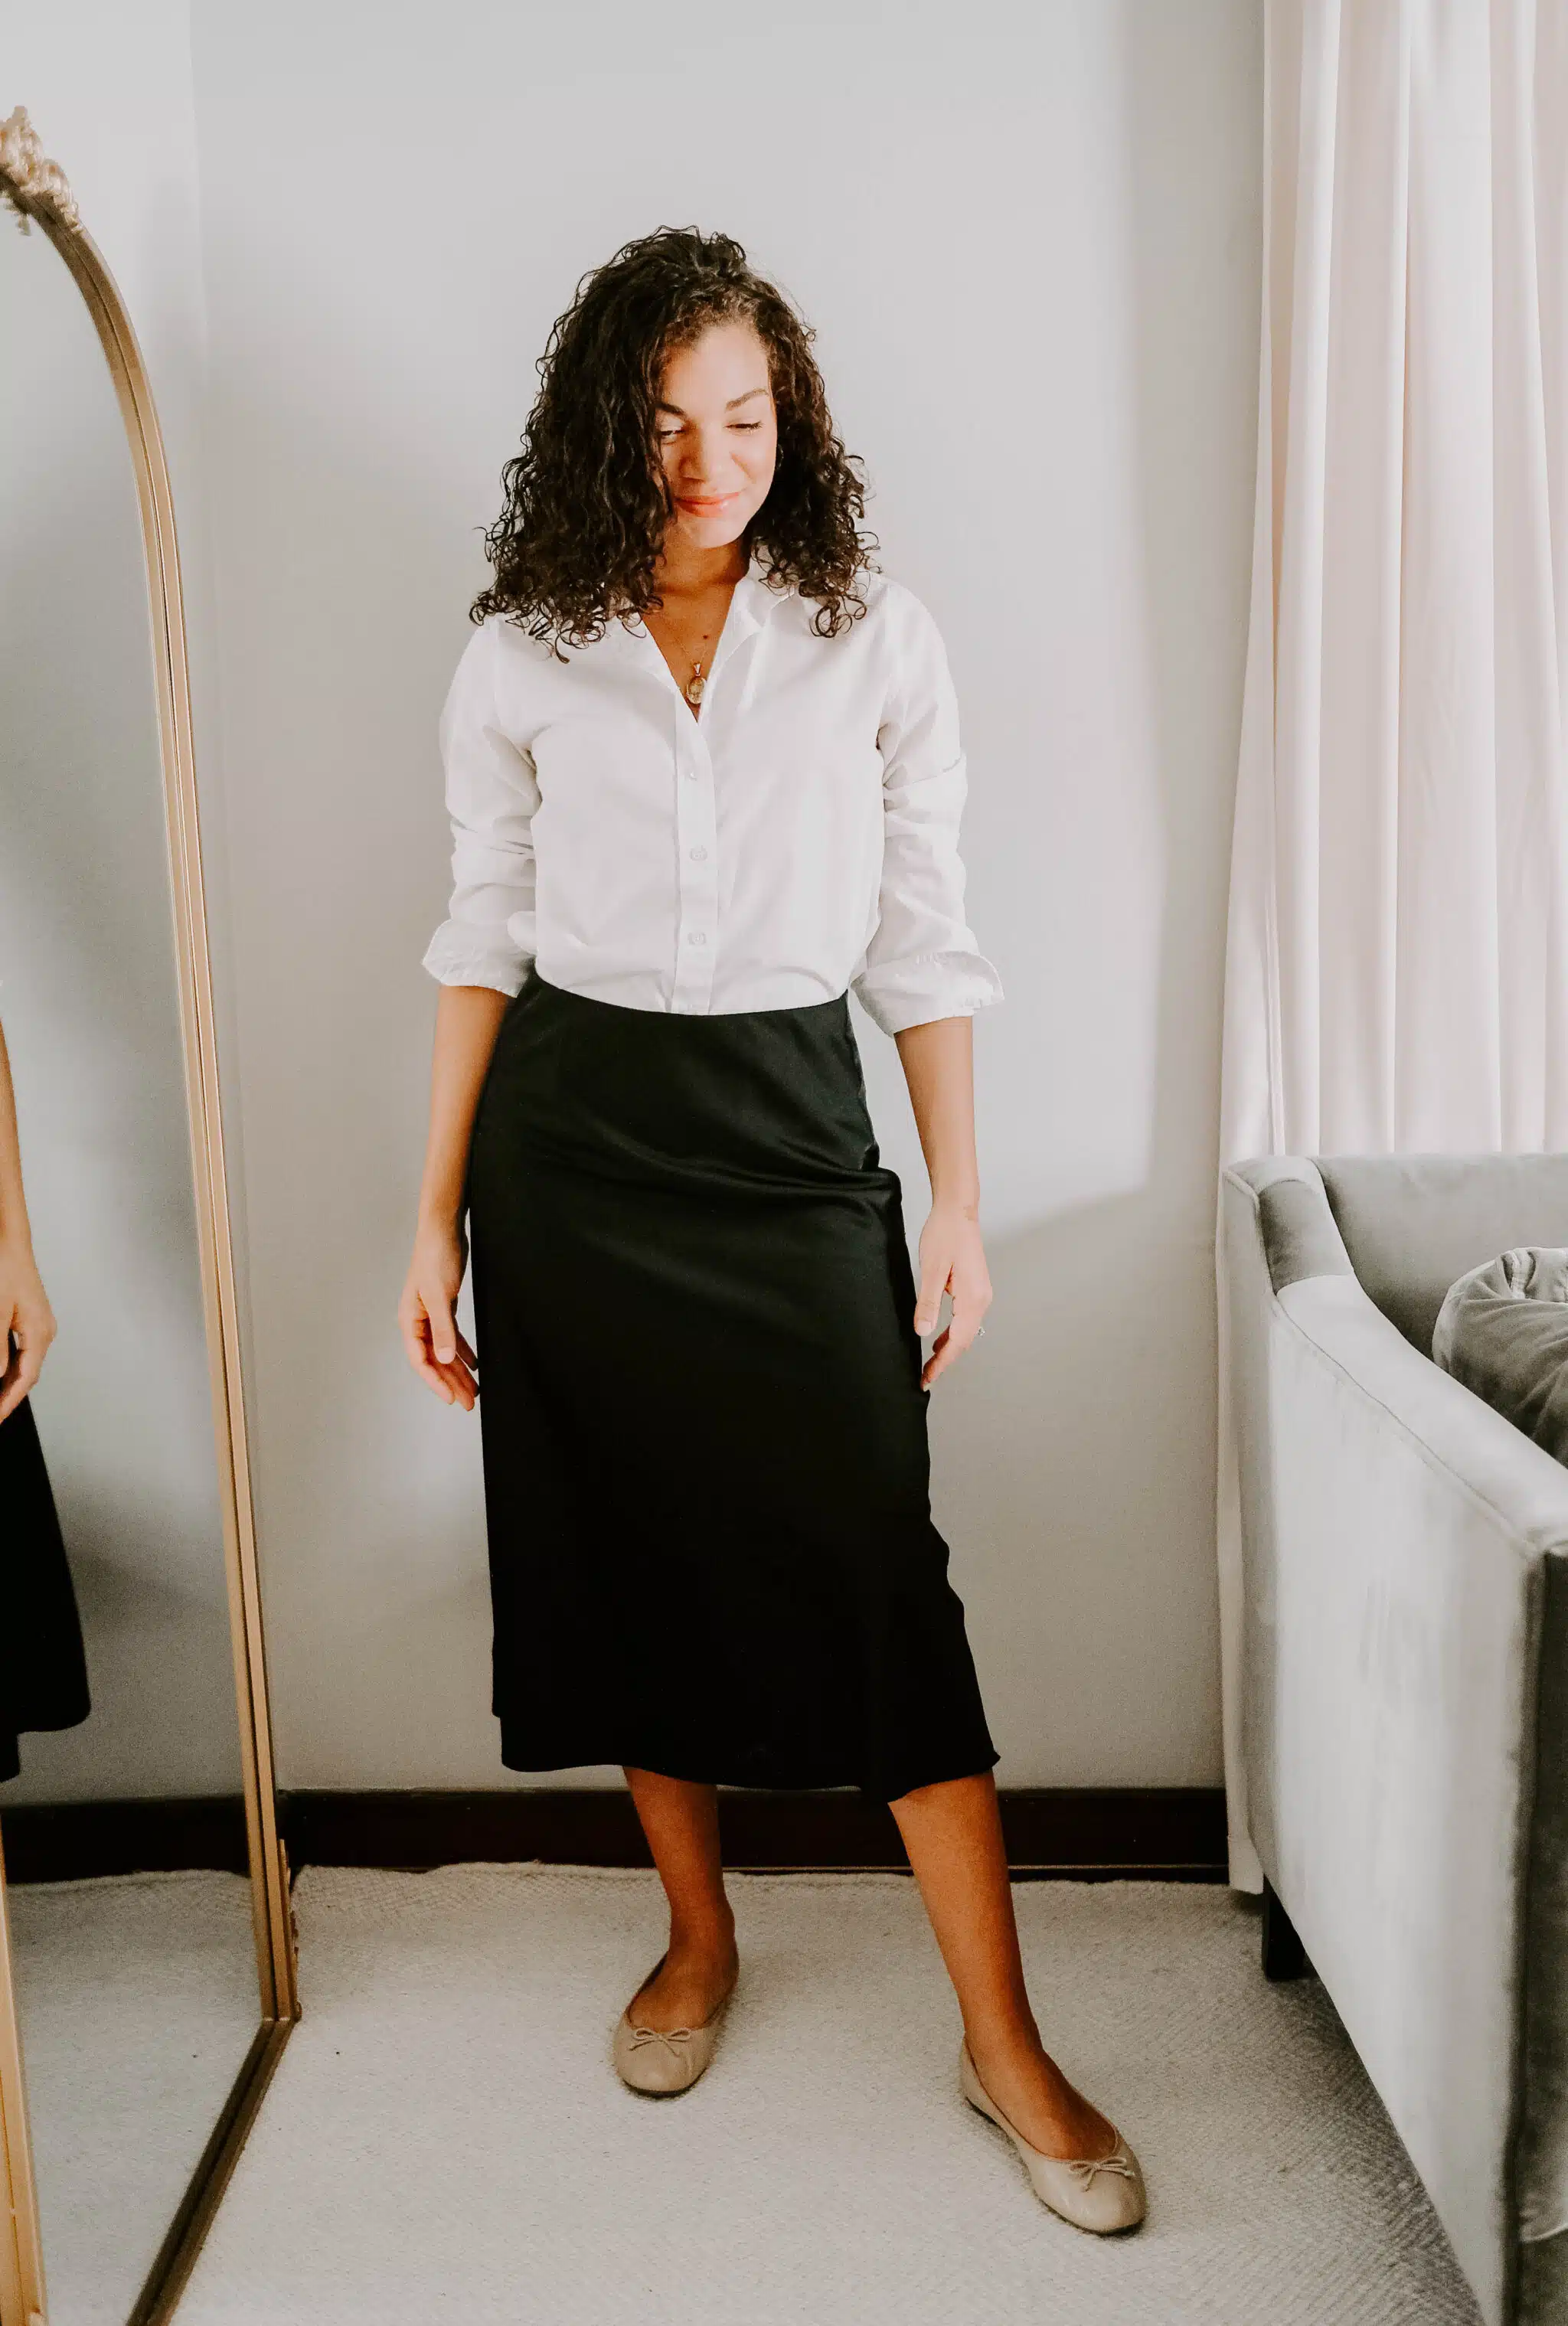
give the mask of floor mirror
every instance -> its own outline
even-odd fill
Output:
[[[286,1867],[277,1828],[227,1208],[180,577],[169,478],[149,386],[130,319],[59,168],[20,108],[0,123],[0,1018],[10,1063],[33,1251],[58,1329],[35,1386],[0,1422],[0,2326],[144,2326],[171,2313],[297,2012]]]

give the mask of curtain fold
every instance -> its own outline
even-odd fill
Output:
[[[1516,0],[1266,0],[1263,325],[1252,598],[1232,853],[1221,1071],[1220,1162],[1272,1153],[1518,1151],[1568,1149],[1568,863],[1564,829],[1568,538],[1568,6]],[[1226,1759],[1233,1883],[1260,1886],[1244,1792],[1239,1523],[1221,1256],[1219,1551]]]

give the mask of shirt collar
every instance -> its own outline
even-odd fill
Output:
[[[713,677],[744,640],[759,630],[786,592],[765,581],[765,560],[754,545],[745,574],[737,582],[713,665],[707,676]],[[612,619],[605,635],[606,642],[617,642],[622,650],[645,658],[653,657],[661,674],[668,675],[667,665],[639,614],[627,619]]]
[[[737,584],[727,625],[726,654],[744,637],[759,629],[784,592],[770,586],[764,578],[765,562],[758,550],[752,549],[747,572]]]

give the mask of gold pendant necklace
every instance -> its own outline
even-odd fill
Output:
[[[701,665],[694,660],[691,676],[685,684],[683,691],[688,701],[695,707],[702,702],[706,683],[701,674]]]

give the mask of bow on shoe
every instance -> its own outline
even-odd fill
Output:
[[[1097,2172],[1109,2172],[1131,2181],[1134,2176],[1131,2162],[1119,2147],[1105,2159],[1077,2159],[1064,2160],[1085,2189],[1091,2187],[1093,2177]]]
[[[651,2044],[663,2044],[678,2061],[685,2056],[680,2047],[690,2044],[694,2031],[689,2027],[681,2027],[668,2031],[634,2025],[629,2030],[628,2050],[635,2052]]]

